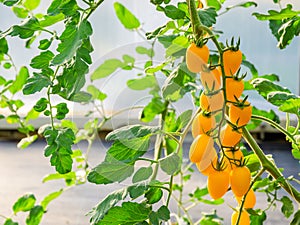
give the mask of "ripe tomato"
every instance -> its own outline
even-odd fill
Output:
[[[214,141],[213,138],[205,134],[200,134],[195,138],[190,147],[189,155],[190,161],[194,163],[199,162],[200,162],[202,158],[205,154],[210,154],[206,152],[213,151],[215,151],[213,145],[214,145]]]
[[[243,210],[240,216],[240,219],[238,225],[250,225],[250,217],[248,213],[244,210]],[[235,211],[236,212],[233,212],[231,219],[231,225],[236,225],[237,220],[238,218],[239,212]]]
[[[203,47],[198,47],[195,43],[191,43],[187,49],[186,54],[186,63],[189,70],[194,73],[197,73],[203,70],[203,68],[205,68],[208,62],[209,56],[209,50],[207,46],[205,45],[201,46]]]
[[[229,185],[229,175],[228,171],[224,170],[222,171],[216,171],[208,175],[207,184],[208,191],[211,197],[216,200],[224,196],[228,189]]]
[[[224,101],[223,92],[221,91],[215,94],[210,96],[206,95],[203,92],[200,96],[200,106],[204,111],[213,112],[222,109],[224,105]]]
[[[234,194],[239,197],[245,195],[245,194],[248,190],[250,186],[251,178],[251,174],[249,169],[245,166],[240,166],[242,167],[236,167],[231,171],[230,176],[230,182],[231,188]]]
[[[242,80],[238,80],[234,78],[226,78],[225,84],[226,88],[226,96],[227,100],[232,102],[236,102],[236,98],[239,98],[242,94],[244,90],[244,84]]]
[[[252,107],[249,102],[245,101],[245,106],[240,107],[236,105],[232,104],[230,105],[228,113],[230,122],[234,124],[239,127],[246,125],[250,120],[252,115]]]
[[[203,3],[200,1],[198,1],[197,9],[198,7],[198,9],[202,9],[203,7]]]
[[[216,68],[212,70],[208,69],[202,71],[200,75],[200,79],[203,86],[207,91],[214,91],[220,89],[221,85],[221,75],[220,71]]]
[[[207,175],[212,172],[215,171],[214,166],[216,169],[217,158],[218,160],[216,149],[214,148],[210,151],[206,151],[203,155],[200,162],[197,162],[196,165],[198,169],[202,174]]]
[[[220,134],[220,138],[222,146],[229,147],[233,147],[239,143],[241,139],[242,135],[242,131],[240,129],[236,130],[228,124],[226,124],[222,129]]]
[[[215,128],[216,124],[216,122],[215,117],[210,115],[206,115],[205,113],[199,113],[194,119],[192,125],[192,135],[194,138],[200,134],[203,134],[208,132],[214,128]]]
[[[228,50],[223,53],[223,62],[225,74],[227,76],[233,76],[238,70],[239,69],[242,62],[242,52],[239,50],[236,51],[232,50]]]
[[[245,201],[243,207],[247,209],[248,208],[253,208],[255,206],[256,202],[256,196],[254,191],[252,190],[254,189],[250,189],[246,196]],[[235,196],[238,203],[241,205],[243,196]]]

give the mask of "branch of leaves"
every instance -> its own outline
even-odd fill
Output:
[[[36,225],[40,224],[41,221],[43,216],[47,209],[48,204],[52,201],[60,196],[63,192],[62,188],[61,190],[53,192],[48,195],[42,200],[40,204],[36,204],[36,197],[32,194],[27,194],[20,197],[14,204],[12,208],[14,215],[17,215],[17,213],[22,212],[28,212],[28,214],[26,218],[26,225]],[[12,218],[6,218],[4,225],[18,225],[19,223],[14,221]]]

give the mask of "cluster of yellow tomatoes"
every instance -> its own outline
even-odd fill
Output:
[[[255,194],[251,188],[251,175],[250,170],[246,167],[243,154],[240,148],[240,143],[242,136],[242,127],[246,125],[250,121],[252,113],[252,107],[246,98],[241,98],[244,89],[243,76],[239,77],[240,66],[242,62],[242,52],[236,47],[228,47],[223,51],[219,65],[208,65],[210,51],[206,44],[198,47],[195,43],[191,43],[186,52],[186,63],[189,70],[195,73],[200,73],[200,79],[204,89],[200,96],[200,111],[195,117],[192,124],[192,134],[194,139],[190,147],[189,157],[191,162],[195,163],[199,171],[204,175],[208,177],[207,182],[208,192],[213,199],[220,199],[227,191],[231,189],[238,203],[241,204],[244,197],[243,209],[239,219],[239,224],[245,225],[250,224],[249,214],[244,209],[254,207],[256,200]],[[239,215],[238,211],[234,211],[231,223],[235,225]]]

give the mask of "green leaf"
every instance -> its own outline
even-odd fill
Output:
[[[300,224],[300,210],[298,210],[294,215],[294,216],[293,220],[292,220],[290,225],[296,225]]]
[[[168,221],[170,218],[170,212],[167,206],[163,205],[158,209],[157,214],[159,218],[160,219],[166,221]]]
[[[215,8],[209,7],[210,8],[206,8],[198,10],[198,14],[200,18],[200,19],[203,24],[204,25],[208,27],[212,27],[215,23],[216,25],[216,20],[217,16],[218,16],[216,11]]]
[[[38,100],[36,104],[35,104],[33,108],[34,108],[34,110],[38,112],[42,112],[47,109],[47,107],[49,102],[46,98],[42,98]]]
[[[134,64],[135,62],[135,58],[129,55],[126,54],[122,56],[122,58],[126,64]]]
[[[251,154],[246,156],[245,155],[245,160],[247,163],[246,165],[250,170],[252,172],[258,171],[261,167],[260,162],[256,154]]]
[[[11,85],[9,89],[9,91],[13,94],[14,94],[21,90],[26,83],[27,80],[29,76],[29,72],[27,68],[28,67],[22,66],[24,67],[21,67],[19,72],[15,79]]]
[[[286,46],[290,44],[292,40],[295,36],[299,36],[300,30],[300,17],[296,18],[293,18],[282,24],[278,31],[278,33],[280,36],[278,44],[278,46],[280,49],[284,49]]]
[[[134,166],[130,164],[128,164],[121,162],[115,160],[115,161],[106,162],[106,161],[103,162],[94,168],[92,170],[88,175],[88,181],[92,183],[99,184],[107,184],[116,182],[120,182],[124,180],[132,175],[134,171]]]
[[[283,203],[282,204],[281,210],[285,217],[288,218],[293,214],[294,210],[294,208],[292,200],[286,196],[284,196],[279,200]]]
[[[8,44],[6,39],[4,38],[0,38],[0,54],[2,55],[3,54],[7,54],[8,52]]]
[[[157,115],[161,113],[165,110],[165,104],[160,97],[156,97],[152,98],[151,102],[148,103],[148,105],[146,105],[141,114],[140,118],[142,122],[151,122],[156,116]]]
[[[224,203],[225,202],[223,198],[218,198],[220,199],[212,200],[204,199],[200,199],[199,201],[205,204],[212,205],[220,205]]]
[[[152,175],[153,171],[152,167],[151,166],[149,167],[142,167],[137,171],[136,172],[133,177],[132,180],[133,183],[135,183],[146,180]]]
[[[296,159],[300,160],[300,151],[297,149],[293,149],[292,152],[293,157]]]
[[[28,10],[22,7],[17,6],[13,6],[12,9],[15,15],[20,18],[24,19],[27,18],[28,14],[29,14]]]
[[[27,9],[31,11],[35,9],[39,6],[40,2],[40,0],[25,0],[23,4]]]
[[[45,211],[47,208],[49,203],[60,196],[63,192],[63,189],[61,189],[61,190],[53,192],[48,195],[42,200],[41,205]]]
[[[207,0],[207,5],[210,7],[212,7],[216,9],[217,11],[221,9],[221,4],[219,0]]]
[[[41,27],[37,19],[38,18],[32,17],[31,18],[27,20],[21,25],[14,25],[8,32],[9,35],[14,36],[18,36],[22,39],[24,39],[31,38],[35,33],[35,32],[40,30],[41,28]]]
[[[137,46],[136,48],[136,52],[142,55],[146,55],[150,57],[153,57],[154,56],[154,52],[152,48],[150,48],[148,49],[142,46]]]
[[[150,212],[150,209],[143,204],[139,204],[134,202],[123,202],[121,206],[116,206],[110,209],[108,212],[98,224],[99,225],[108,225],[106,224],[115,225],[121,225],[119,224],[125,225],[129,225],[136,224],[139,222],[143,222],[143,221],[148,219],[148,216]]]
[[[65,1],[59,0],[53,0],[47,11],[48,14],[51,15],[56,15],[60,13],[62,13],[68,17],[72,17],[73,15],[78,13],[77,11],[79,7],[78,6],[76,1],[74,0],[69,0]],[[76,18],[76,15],[75,16]]]
[[[47,50],[48,51],[41,52],[40,55],[37,56],[32,59],[30,65],[33,68],[37,69],[41,69],[48,68],[50,63],[50,62],[54,56],[54,55],[51,51]]]
[[[103,218],[111,208],[112,208],[120,201],[125,199],[128,193],[128,189],[126,188],[124,188],[113,192],[109,194],[95,207],[89,213],[90,217],[91,215],[90,223],[93,224],[98,224]]]
[[[150,138],[148,137],[144,137],[140,138],[126,139],[116,140],[113,144],[108,150],[106,154],[105,160],[106,162],[117,161],[115,160],[126,163],[131,163],[137,161],[135,160],[145,154],[149,147],[150,143]]]
[[[152,187],[145,193],[145,198],[147,199],[147,203],[149,204],[153,204],[159,202],[163,195],[163,191],[160,189],[162,188]]]
[[[122,67],[123,66],[124,66],[123,62],[118,59],[109,59],[103,62],[105,63],[102,64],[92,73],[91,78],[92,81],[95,80],[103,78],[108,76],[116,71],[117,69]]]
[[[66,103],[60,103],[55,106],[55,107],[57,110],[56,116],[55,117],[59,120],[60,120],[64,119],[66,115],[69,111],[69,110]]]
[[[166,52],[166,56],[177,56],[177,55],[181,56],[185,55],[186,49],[188,47],[189,43],[189,41],[187,37],[181,36],[179,36],[173,40],[171,45],[167,48]]]
[[[153,212],[150,212],[149,216],[149,220],[152,225],[159,225],[159,219],[157,213],[152,211]]]
[[[8,6],[12,6],[16,4],[19,0],[4,0],[3,3],[4,5]]]
[[[299,15],[299,12],[297,11],[293,11],[292,9],[292,5],[290,4],[288,4],[286,8],[284,8],[279,12],[275,10],[269,10],[268,13],[269,13],[268,15],[264,14],[257,13],[253,13],[253,17],[254,16],[259,20],[282,20],[288,18],[292,18]]]
[[[23,149],[27,148],[27,147],[35,141],[38,137],[37,135],[33,135],[33,136],[26,137],[21,139],[17,145],[18,148]]]
[[[53,174],[50,174],[44,177],[42,181],[43,183],[54,180],[58,180],[62,179],[69,180],[75,180],[76,178],[76,173],[74,172],[68,172],[70,173],[62,174],[57,173]]]
[[[164,62],[155,66],[150,66],[145,69],[145,72],[148,74],[154,74],[156,72],[160,71],[167,65],[169,64],[166,62]]]
[[[34,195],[32,194],[26,194],[18,199],[17,202],[15,202],[13,206],[13,210],[15,214],[21,211],[24,212],[31,210],[33,208],[36,201],[36,199]]]
[[[162,7],[163,10],[166,16],[174,20],[179,19],[184,19],[186,15],[184,11],[180,10],[180,9],[173,5],[168,5],[164,8]]]
[[[259,209],[254,211],[256,213],[254,214],[250,214],[251,224],[258,225],[263,225],[265,220],[266,220],[267,216],[265,212],[266,211],[263,211]]]
[[[291,93],[282,92],[278,91],[274,91],[276,92],[272,92],[268,93],[267,98],[268,101],[274,105],[278,106],[282,106],[282,104],[284,104],[287,100],[292,99],[297,99],[297,96]]]
[[[130,89],[135,90],[144,90],[148,88],[153,88],[157,87],[157,82],[155,76],[147,75],[141,78],[131,79],[127,81],[127,85]]]
[[[82,103],[87,103],[91,100],[92,96],[92,95],[88,93],[83,91],[80,91],[71,96],[68,100],[75,102]]]
[[[119,140],[130,139],[144,137],[149,135],[154,134],[159,130],[159,127],[155,126],[134,125],[128,125],[130,126],[125,126],[121,128],[115,130],[111,132],[106,136],[106,140],[108,141]]]
[[[106,99],[107,97],[107,95],[99,90],[98,88],[93,85],[89,85],[87,88],[88,94],[89,92],[92,96],[93,101],[94,100],[98,100],[102,101]]]
[[[8,218],[9,219],[6,219],[4,224],[2,225],[18,225],[18,223],[17,222],[13,222],[12,219]]]
[[[60,147],[59,151],[55,151],[52,155],[50,161],[52,166],[55,166],[56,171],[62,174],[64,174],[70,172],[72,169],[72,165],[73,161],[71,157],[71,155],[66,153],[69,150],[62,148],[64,147]]]
[[[181,64],[177,69],[173,71],[173,72],[166,80],[162,88],[163,96],[166,100],[171,101],[176,101],[183,97],[184,95],[194,89],[194,87],[190,86],[189,83],[194,83],[195,81],[195,74],[190,73],[187,68],[185,64]]]
[[[193,112],[192,110],[187,110],[185,111],[177,118],[176,123],[177,129],[178,131],[184,128],[188,123],[191,119]]]
[[[164,158],[159,160],[159,164],[162,170],[169,175],[172,175],[179,171],[181,167],[181,163],[180,158],[177,153],[173,152],[173,153]]]
[[[27,218],[26,219],[26,225],[36,225],[40,224],[40,222],[44,214],[44,210],[42,206],[38,205],[36,206],[35,206],[31,209],[29,214]]]
[[[148,189],[148,185],[144,182],[140,183],[136,183],[136,184],[129,187],[128,186],[128,191],[131,198],[134,199],[135,199],[141,196],[142,195],[144,195],[146,190]]]
[[[34,76],[27,79],[25,87],[23,89],[23,93],[24,95],[28,95],[33,94],[40,91],[44,88],[49,86],[52,83],[50,79],[42,74],[36,73],[34,73]]]
[[[254,64],[249,61],[248,61],[245,59],[243,59],[242,64],[243,66],[247,67],[250,71],[252,75],[253,78],[257,78],[258,76],[258,71]]]
[[[45,27],[51,26],[63,20],[64,18],[65,20],[65,15],[61,13],[60,13],[56,15],[45,15],[43,19],[40,20],[40,26]]]
[[[137,29],[140,27],[140,23],[138,19],[128,10],[125,6],[118,2],[115,2],[114,5],[115,12],[118,18],[125,28],[130,30]]]
[[[291,113],[298,114],[300,107],[300,98],[290,98],[292,99],[287,99],[281,106],[280,104],[279,110],[282,110],[280,111]]]

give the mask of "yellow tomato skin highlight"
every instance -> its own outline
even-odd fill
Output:
[[[191,72],[196,73],[197,73],[203,70],[203,68],[205,68],[208,62],[209,56],[209,50],[207,46],[205,45],[201,46],[203,47],[198,47],[195,43],[191,43],[187,49],[186,54],[186,61],[187,67]]]
[[[237,167],[232,170],[230,174],[230,181],[231,189],[235,196],[241,197],[241,196],[245,195],[248,190],[249,190],[251,179],[251,175],[250,171],[247,166],[243,166],[241,167]]]
[[[233,104],[230,105],[228,113],[230,122],[234,124],[239,127],[247,125],[250,120],[251,120],[252,112],[252,107],[249,102],[244,102],[249,106],[242,107],[242,108],[237,106]]]
[[[224,196],[228,189],[229,185],[229,175],[228,171],[224,170],[222,171],[216,171],[208,175],[207,184],[208,191],[211,197],[216,200]]]
[[[207,151],[213,151],[214,149],[213,144],[214,146],[214,142],[213,138],[205,134],[200,134],[202,135],[199,135],[195,138],[190,147],[189,156],[191,162],[196,163],[201,161],[202,157],[206,154],[207,154]]]
[[[213,129],[216,125],[216,122],[215,117],[211,116],[206,116],[206,115],[202,113],[198,113],[200,114],[197,114],[192,123],[192,135],[194,138],[199,135],[202,134],[206,133]]]
[[[227,76],[232,76],[237,72],[241,65],[242,61],[242,52],[239,50],[236,51],[232,50],[228,50],[223,53],[223,62],[225,74]]]

